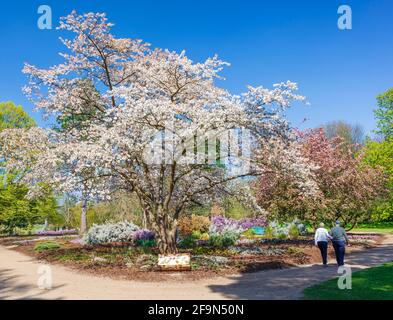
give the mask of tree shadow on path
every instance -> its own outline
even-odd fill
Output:
[[[25,299],[29,300],[42,299],[40,296],[44,294],[47,291],[38,289],[38,288],[37,285],[25,284],[21,284],[20,276],[13,275],[13,270],[9,269],[0,269],[0,300],[11,299],[15,299],[15,296],[21,297],[17,299]],[[56,290],[64,285],[60,285],[58,286],[54,286],[49,290]],[[38,293],[32,294],[30,292],[35,292],[38,290]],[[62,299],[61,297],[56,299]]]

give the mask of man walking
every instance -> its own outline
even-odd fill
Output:
[[[338,266],[344,266],[345,246],[349,243],[348,238],[345,229],[340,226],[340,222],[336,221],[335,225],[336,226],[331,229],[330,233],[335,253]]]
[[[323,266],[327,267],[327,263],[328,243],[328,239],[331,239],[331,235],[330,237],[328,230],[324,228],[324,223],[320,223],[320,227],[316,230],[315,237],[315,245],[318,246],[319,250],[320,250],[323,262]]]

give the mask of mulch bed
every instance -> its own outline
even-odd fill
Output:
[[[197,280],[215,277],[272,269],[284,268],[297,265],[319,263],[321,259],[319,249],[313,245],[313,238],[309,236],[296,240],[281,240],[277,239],[265,240],[256,244],[235,246],[240,252],[227,249],[198,248],[198,250],[180,249],[181,252],[189,252],[193,255],[191,261],[192,271],[180,272],[160,271],[156,264],[157,252],[155,248],[143,248],[120,244],[116,246],[111,245],[95,247],[90,246],[86,247],[70,242],[69,238],[59,238],[41,241],[56,241],[61,244],[62,248],[37,252],[34,248],[39,241],[32,241],[38,237],[8,238],[0,238],[0,244],[8,246],[12,249],[47,262],[68,267],[91,274],[118,279],[149,281],[174,281]],[[378,235],[366,236],[360,236],[356,235],[352,241],[352,245],[346,249],[348,253],[369,248],[379,244],[384,237]],[[329,256],[334,258],[333,246],[329,245]]]

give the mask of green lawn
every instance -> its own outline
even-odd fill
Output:
[[[386,264],[354,273],[352,277],[352,290],[340,290],[337,285],[337,279],[333,279],[308,288],[304,290],[304,299],[311,300],[393,300],[393,262],[391,262]]]
[[[379,222],[381,223],[376,223],[364,224],[360,225],[352,230],[350,231],[355,232],[365,232],[376,233],[389,234],[393,234],[393,222]]]

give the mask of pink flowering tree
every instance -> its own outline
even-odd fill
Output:
[[[371,214],[370,210],[377,199],[385,196],[384,181],[384,176],[379,168],[372,168],[364,163],[362,154],[353,155],[351,146],[347,145],[341,138],[328,139],[322,128],[298,133],[298,141],[301,146],[303,157],[310,162],[314,182],[317,187],[316,193],[310,194],[305,191],[291,173],[282,170],[266,175],[262,175],[255,184],[259,204],[267,210],[279,217],[286,219],[294,216],[311,221],[316,225],[320,221],[333,221],[339,219],[352,228],[358,222],[366,218]]]
[[[62,40],[68,52],[62,54],[64,62],[44,70],[26,63],[23,71],[29,76],[29,82],[24,91],[39,110],[56,117],[60,125],[56,131],[42,130],[38,134],[46,136],[46,142],[29,160],[31,168],[27,177],[33,191],[39,180],[50,181],[59,191],[82,193],[84,199],[108,199],[113,191],[124,190],[137,195],[147,223],[156,234],[159,250],[163,253],[176,252],[176,232],[178,218],[189,205],[204,204],[214,197],[230,193],[244,199],[258,215],[266,215],[248,191],[232,187],[236,179],[260,174],[266,154],[256,151],[265,146],[282,160],[283,165],[306,173],[310,170],[305,163],[299,162],[299,149],[291,148],[292,130],[283,113],[292,100],[305,100],[296,93],[297,85],[291,82],[277,84],[271,89],[250,86],[244,94],[236,96],[217,86],[216,79],[222,79],[218,74],[227,64],[215,56],[199,63],[192,62],[185,54],[151,48],[140,40],[117,38],[111,34],[111,26],[104,14],[89,13],[82,15],[73,12],[61,20],[59,29],[73,32],[74,38]],[[5,145],[11,146],[20,132],[6,131],[0,137]],[[9,165],[22,165],[26,155],[22,150],[16,150]],[[244,131],[243,139],[234,156],[229,157],[226,150],[232,150]],[[235,171],[231,158],[247,164],[246,169]],[[25,131],[27,145],[36,138]]]

